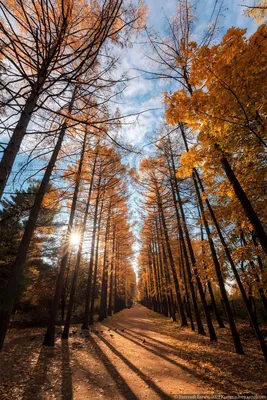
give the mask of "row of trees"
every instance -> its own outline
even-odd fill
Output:
[[[56,324],[60,302],[65,303],[65,299],[62,293],[66,293],[66,275],[70,250],[69,241],[77,236],[79,242],[77,251],[74,255],[73,270],[73,275],[70,283],[68,304],[64,327],[63,338],[68,338],[78,278],[84,250],[88,249],[88,268],[85,274],[87,283],[86,289],[83,293],[83,329],[88,329],[89,324],[94,323],[95,301],[99,297],[98,288],[100,292],[99,321],[129,305],[133,302],[134,290],[134,277],[130,262],[130,258],[132,254],[132,238],[127,219],[126,167],[121,163],[119,155],[111,148],[100,144],[98,139],[94,139],[96,144],[90,143],[90,152],[86,151],[86,145],[82,147],[81,154],[74,174],[70,175],[68,170],[66,174],[74,179],[74,191],[70,206],[70,212],[67,231],[62,248],[62,255],[59,267],[59,275],[50,317],[44,343],[46,345],[53,345]],[[89,243],[87,236],[90,231]]]
[[[170,35],[166,40],[150,35],[150,43],[154,51],[154,63],[159,67],[155,75],[178,83],[178,90],[165,94],[166,114],[166,124],[161,133],[162,138],[156,146],[155,156],[143,161],[141,169],[143,177],[140,183],[146,197],[146,220],[143,230],[143,244],[140,257],[140,286],[142,301],[147,305],[174,318],[177,304],[182,325],[186,326],[189,320],[193,331],[196,325],[199,334],[205,334],[203,323],[204,317],[211,340],[217,340],[211,313],[212,309],[219,327],[224,327],[214,289],[219,290],[237,354],[244,353],[229,300],[229,290],[236,290],[241,296],[251,324],[258,338],[264,357],[267,362],[267,349],[255,308],[255,299],[259,299],[266,321],[267,305],[266,258],[267,254],[266,211],[266,122],[265,98],[266,62],[265,52],[267,33],[265,24],[261,25],[251,37],[247,38],[244,30],[236,28],[229,29],[219,44],[212,45],[212,34],[208,32],[200,45],[193,40],[194,12],[187,1],[181,6],[178,17],[170,22]]]
[[[131,236],[127,222],[127,193],[120,180],[125,170],[111,143],[117,143],[112,137],[119,128],[119,113],[111,102],[124,89],[126,76],[118,76],[116,69],[118,64],[116,47],[126,46],[132,32],[138,32],[142,26],[145,10],[142,0],[137,7],[131,3],[120,0],[78,1],[20,0],[18,1],[0,1],[1,18],[0,26],[1,80],[1,130],[5,140],[0,144],[3,151],[0,167],[0,196],[11,193],[9,184],[16,183],[15,178],[37,163],[37,174],[42,175],[40,183],[34,192],[30,190],[32,201],[20,227],[18,244],[8,266],[8,277],[1,300],[0,315],[0,347],[2,347],[19,288],[22,284],[25,268],[34,236],[40,237],[36,230],[38,219],[46,197],[61,188],[57,204],[69,196],[71,204],[66,206],[70,211],[66,235],[62,245],[57,282],[48,328],[44,343],[53,345],[58,309],[67,277],[70,242],[75,226],[79,225],[80,242],[72,278],[69,273],[70,292],[64,336],[67,337],[82,257],[84,240],[88,240],[87,229],[92,233],[89,242],[89,262],[83,326],[87,327],[94,308],[94,295],[100,272],[102,273],[101,283],[100,320],[109,311],[121,309],[133,295],[133,274],[128,260],[131,253]],[[14,164],[25,152],[20,170],[14,176]],[[54,180],[61,183],[56,189],[50,185]],[[105,228],[104,246],[102,233]]]
[[[64,178],[69,189],[55,189],[51,185],[42,203],[33,237],[28,252],[14,310],[24,313],[31,310],[31,315],[41,314],[36,322],[47,323],[47,312],[51,314],[44,344],[53,346],[56,323],[59,319],[58,310],[61,310],[61,323],[64,324],[63,338],[67,339],[73,314],[76,314],[76,322],[83,320],[82,329],[88,329],[94,322],[96,313],[100,322],[109,315],[133,304],[135,296],[135,275],[131,266],[132,248],[133,238],[128,221],[127,166],[121,163],[121,156],[109,145],[100,143],[99,138],[85,135],[79,160],[76,164],[70,165],[65,169]],[[27,191],[19,192],[3,202],[3,208],[1,212],[1,286],[4,290],[8,280],[12,275],[12,267],[35,196],[39,189],[39,182],[28,187]],[[64,207],[66,207],[69,218],[67,232],[64,224],[59,222]],[[58,278],[54,300],[52,300],[54,282],[58,273]],[[60,259],[56,268],[58,255]]]

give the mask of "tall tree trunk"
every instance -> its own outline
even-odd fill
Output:
[[[232,335],[236,351],[239,354],[244,354],[244,353],[240,339],[234,320],[226,291],[223,277],[212,238],[209,226],[207,222],[204,209],[202,200],[194,172],[193,173],[193,178],[194,184],[198,199],[198,201],[203,221],[207,235],[210,248],[215,268],[216,274],[221,292],[225,307]]]
[[[67,293],[67,289],[69,282],[69,277],[71,264],[72,258],[72,253],[69,258],[69,261],[66,270],[66,275],[62,290],[61,299],[61,320],[63,324],[65,317],[65,315],[66,303],[68,295]]]
[[[88,277],[86,291],[84,314],[82,328],[88,330],[89,328],[89,311],[90,301],[92,286],[92,276],[94,260],[95,246],[95,244],[97,225],[98,209],[100,197],[100,188],[102,176],[101,175],[101,171],[99,171],[99,176],[97,188],[97,195],[96,199],[93,226],[90,258],[88,272]]]
[[[192,176],[196,194],[197,196],[199,207],[206,232],[211,253],[221,293],[228,319],[231,331],[236,352],[239,354],[244,354],[244,353],[240,339],[235,323],[225,287],[224,281],[216,251],[208,223],[206,217],[203,203],[198,184],[197,177],[196,169],[193,169],[193,173]],[[183,125],[179,124],[186,150],[188,152],[189,150],[185,133]]]
[[[12,312],[13,305],[17,294],[19,285],[22,279],[23,271],[29,247],[36,225],[37,220],[43,199],[48,187],[49,181],[55,165],[65,134],[67,125],[65,121],[62,126],[58,137],[57,142],[44,175],[38,191],[35,196],[34,203],[31,209],[29,217],[25,227],[24,233],[18,249],[16,258],[11,270],[11,277],[8,283],[3,299],[3,303],[0,309],[0,351],[3,345]]]
[[[100,209],[98,221],[97,234],[97,240],[95,254],[95,261],[93,278],[92,291],[90,307],[89,321],[89,325],[92,325],[94,322],[94,307],[96,295],[96,285],[98,268],[99,256],[98,258],[99,251],[99,247],[101,230],[101,226],[102,214],[104,202],[104,194],[103,197]]]
[[[187,245],[192,263],[194,276],[195,276],[197,285],[205,315],[211,341],[216,341],[217,338],[212,321],[201,282],[199,277],[194,253],[188,229],[184,211],[177,180],[175,168],[174,158],[172,150],[171,143],[170,144],[172,170],[174,177],[175,188],[182,220],[182,225],[179,221],[180,217],[177,211],[178,224],[179,223],[180,234],[183,238],[183,231],[185,232],[185,236]],[[190,288],[192,284],[192,279],[190,267],[187,262],[186,263],[187,269],[189,282]],[[197,319],[198,329],[198,333],[204,334],[204,330],[201,321],[201,319],[199,323]],[[182,240],[183,250],[185,257],[186,262],[186,247]],[[200,319],[200,315],[196,314],[196,317]],[[197,309],[194,304],[195,311]],[[194,299],[192,295],[193,302]],[[192,288],[191,291],[192,294]]]
[[[170,308],[171,316],[173,320],[173,322],[176,322],[176,316],[174,304],[172,288],[171,287],[171,279],[168,264],[167,258],[165,250],[164,244],[162,241],[161,246],[162,250],[163,266],[166,276],[166,282],[168,294],[168,296],[170,304]]]
[[[152,238],[151,247],[152,263],[153,277],[155,290],[156,306],[157,309],[155,310],[160,313],[161,313],[161,296],[160,289],[159,285],[160,285],[158,272],[157,269],[156,259],[154,247],[154,241]]]
[[[0,200],[2,196],[6,185],[6,184],[14,163],[16,157],[18,153],[23,139],[26,134],[26,131],[37,103],[38,97],[34,88],[32,91],[24,106],[24,107],[10,140],[4,151],[0,164]]]
[[[222,320],[219,312],[217,306],[214,295],[210,279],[207,278],[207,284],[210,297],[212,305],[212,308],[215,314],[219,327],[220,328],[225,328],[225,326]],[[204,240],[203,228],[202,223],[200,227],[201,233],[201,240],[202,244]],[[198,207],[199,218],[201,218],[201,213]],[[203,245],[202,246],[202,253],[205,254],[204,247]],[[207,268],[204,262],[204,270],[208,269]]]
[[[113,303],[113,278],[114,266],[115,248],[115,234],[116,230],[115,223],[114,221],[113,231],[112,246],[112,255],[110,273],[110,278],[109,289],[109,293],[108,312],[108,316],[110,316],[112,315]]]
[[[222,234],[219,224],[212,208],[210,204],[208,199],[206,199],[206,203],[211,216],[213,222],[216,229],[221,242],[230,265],[235,277],[237,283],[245,304],[252,324],[259,340],[262,351],[264,355],[265,361],[267,361],[267,350],[265,341],[258,324],[257,319],[254,314],[253,310],[250,303],[243,285],[238,272],[232,258],[230,251]],[[202,192],[204,188],[197,171],[198,170],[194,170],[195,179],[198,179]],[[224,304],[226,308],[226,306],[224,300]]]
[[[17,155],[24,137],[25,137],[28,126],[35,108],[36,108],[37,102],[47,77],[47,71],[55,54],[56,54],[57,46],[61,44],[59,41],[55,41],[51,46],[47,55],[44,59],[37,74],[36,82],[32,86],[31,92],[24,106],[19,119],[14,130],[11,138],[9,142],[4,151],[0,164],[0,201],[2,196],[10,174]],[[73,100],[76,91],[74,88],[74,92],[70,104],[70,108],[72,108]]]
[[[181,321],[181,326],[187,326],[187,322],[183,304],[182,301],[180,289],[180,286],[175,267],[175,265],[169,240],[169,236],[167,227],[165,219],[161,202],[159,197],[159,193],[157,193],[158,199],[158,204],[162,222],[163,230],[165,236],[165,240],[168,254],[171,268],[175,287],[176,291],[177,298],[180,315]]]
[[[260,287],[259,290],[260,296],[267,316],[267,300],[263,287]],[[257,257],[259,268],[262,276],[264,273],[264,268],[265,270],[262,260],[262,259],[259,254]],[[252,233],[252,240],[254,245],[256,249],[258,248],[258,244],[256,236],[253,231]],[[266,284],[266,279],[264,279],[263,284],[264,287]]]
[[[65,272],[68,260],[69,254],[69,242],[74,220],[80,183],[81,173],[83,165],[84,156],[87,136],[87,132],[86,130],[84,137],[78,169],[72,201],[71,209],[69,219],[67,231],[63,247],[63,255],[61,259],[59,275],[58,275],[54,297],[52,306],[51,313],[48,323],[46,332],[43,343],[44,346],[54,346],[55,327],[57,319],[58,311],[64,280]]]
[[[180,259],[181,267],[183,278],[185,289],[186,296],[187,302],[187,308],[188,312],[187,314],[189,318],[192,331],[195,331],[195,328],[192,315],[190,301],[190,297],[188,289],[188,285],[185,268],[184,256],[183,251],[183,247],[181,241],[180,242]]]
[[[107,300],[108,278],[108,270],[107,255],[107,251],[109,235],[110,223],[111,205],[111,201],[110,201],[107,218],[106,229],[104,243],[104,249],[103,264],[102,281],[101,290],[100,307],[98,321],[102,321],[103,319],[107,318]]]
[[[83,244],[86,228],[87,218],[88,220],[89,209],[91,201],[91,197],[94,181],[95,169],[97,160],[98,152],[96,154],[94,161],[91,178],[86,207],[83,220],[82,228],[77,256],[76,261],[75,268],[72,280],[71,288],[68,306],[66,319],[64,329],[62,336],[62,339],[68,339],[70,325],[75,296],[77,282],[80,266],[82,255]]]
[[[225,328],[225,326],[223,322],[219,313],[217,305],[215,299],[212,287],[210,280],[208,280],[207,285],[208,285],[208,289],[211,300],[212,307],[214,311],[218,324],[219,328]]]
[[[203,325],[201,319],[194,288],[193,283],[191,269],[187,251],[185,244],[183,232],[181,225],[180,216],[177,206],[176,198],[173,185],[170,181],[171,184],[173,199],[175,207],[176,216],[179,235],[179,239],[181,243],[181,246],[183,254],[181,257],[184,257],[185,264],[188,277],[189,286],[191,294],[194,310],[199,334],[205,335],[205,333]],[[185,227],[185,221],[183,221],[184,229]],[[179,204],[179,206],[181,201],[180,199]],[[191,326],[192,328],[192,324],[191,322]],[[189,238],[189,233],[188,236]],[[190,302],[189,305],[190,307]]]
[[[118,281],[119,263],[119,245],[117,241],[116,246],[116,251],[115,262],[115,266],[114,273],[115,271],[114,278],[114,313],[116,313],[119,311],[118,302]],[[151,291],[150,292],[151,294]]]
[[[173,322],[176,322],[176,315],[174,303],[172,290],[171,287],[171,278],[168,263],[167,257],[164,244],[163,233],[161,218],[159,216],[159,230],[161,241],[160,239],[161,246],[162,252],[161,250],[162,256],[162,263],[166,278],[166,282],[169,300],[170,302],[170,306],[171,316],[173,320]]]
[[[154,272],[153,258],[151,248],[151,242],[148,248],[148,256],[149,274],[150,290],[152,302],[152,307],[153,311],[157,312],[158,310],[157,296],[155,279]]]
[[[235,194],[239,201],[246,215],[254,229],[256,235],[265,253],[267,254],[267,235],[261,222],[251,203],[243,189],[238,179],[228,161],[226,157],[223,155],[220,160],[223,169],[230,183],[234,190]],[[219,145],[215,145],[216,149],[220,149]]]
[[[156,218],[156,231],[157,245],[158,251],[159,267],[160,277],[161,275],[162,294],[164,301],[164,310],[165,316],[171,316],[172,318],[172,307],[170,303],[170,299],[168,287],[169,286],[166,273],[166,268],[164,268],[164,264],[162,254],[162,250],[160,238],[160,227]]]

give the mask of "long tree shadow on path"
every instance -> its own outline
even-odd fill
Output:
[[[51,359],[54,357],[54,348],[50,347],[46,348],[47,347],[41,347],[41,348],[37,362],[29,380],[26,386],[23,396],[23,400],[38,400],[43,398],[43,389],[48,382],[47,376]]]
[[[73,392],[72,377],[72,373],[70,363],[69,345],[68,341],[64,340],[62,340],[61,353],[61,380],[62,378],[61,385],[61,399],[64,400],[73,400]]]
[[[220,390],[223,393],[229,393],[229,389],[232,394],[250,391],[252,383],[256,394],[265,389],[263,376],[266,375],[266,366],[262,361],[259,351],[256,347],[253,355],[251,352],[244,356],[236,355],[231,348],[231,338],[230,336],[224,340],[212,345],[208,340],[208,337],[202,337],[181,331],[177,338],[176,332],[167,333],[163,330],[159,332],[151,329],[145,330],[139,326],[129,328],[126,324],[116,322],[117,333],[121,334],[121,331],[117,328],[124,329],[123,334],[127,333],[127,339],[137,342],[136,344],[140,345],[143,339],[146,339],[145,348],[154,354],[165,359],[164,357],[176,358],[175,362],[179,362],[178,358],[189,364],[195,376]],[[168,341],[168,338],[178,340],[176,347],[164,342],[164,339],[160,340],[150,336],[147,331],[157,333]],[[248,379],[244,379],[243,376],[248,376]],[[156,354],[158,350],[161,354]],[[184,365],[180,365],[182,369]]]
[[[148,386],[162,399],[165,400],[170,400],[174,398],[170,396],[156,385],[152,380],[148,377],[133,364],[120,352],[107,340],[103,337],[102,336],[98,336],[101,341],[117,356],[131,369],[135,372],[137,376],[143,380],[146,384]]]
[[[148,346],[155,346],[157,345],[153,344],[146,342],[145,346],[144,344],[138,342],[136,337],[128,337],[127,334],[130,335],[129,332],[124,333],[117,331],[116,333],[135,344],[144,349],[150,352],[156,356],[161,358],[177,367],[182,369],[185,373],[190,374],[196,378],[199,379],[203,379],[203,374],[201,374],[197,372],[192,368],[187,367],[183,364],[179,363],[171,358],[161,353],[155,349]],[[222,385],[214,379],[210,378],[208,379],[214,383],[216,382],[217,387],[218,389],[219,387],[222,392],[224,391],[224,387],[223,383]],[[228,377],[228,382],[234,384],[234,380],[230,380]],[[167,352],[175,356],[175,354],[174,353],[170,353],[170,351]],[[166,351],[165,348],[164,351]],[[240,389],[242,389],[241,386]]]
[[[93,338],[90,335],[89,342],[93,347],[96,353],[99,358],[103,363],[108,372],[115,382],[118,389],[121,394],[127,398],[127,400],[138,400],[138,398],[131,389],[129,385],[128,385],[120,374],[112,363]]]

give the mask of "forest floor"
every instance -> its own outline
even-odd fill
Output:
[[[246,356],[235,355],[228,328],[217,330],[220,341],[211,343],[208,337],[201,336],[187,328],[181,328],[168,319],[138,305],[130,309],[125,310],[107,319],[104,323],[95,325],[94,332],[79,334],[79,327],[73,326],[77,332],[67,341],[61,341],[59,334],[54,348],[42,347],[44,329],[35,329],[11,330],[7,338],[3,351],[0,356],[0,400],[17,400],[62,399],[67,400],[108,399],[174,399],[183,394],[250,394],[267,395],[267,366],[264,362],[255,338],[249,328],[241,324],[239,328]]]

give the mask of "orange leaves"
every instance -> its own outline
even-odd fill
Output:
[[[263,188],[266,184],[266,160],[263,143],[267,143],[267,102],[264,88],[267,84],[267,25],[262,25],[249,39],[245,36],[246,30],[233,27],[228,30],[219,44],[210,47],[204,46],[197,49],[195,44],[182,41],[181,58],[190,57],[190,62],[185,65],[178,60],[185,75],[184,88],[173,93],[165,94],[166,114],[167,122],[173,125],[183,122],[197,133],[197,146],[192,147],[189,152],[181,157],[181,166],[177,172],[177,177],[185,177],[190,176],[193,168],[201,166],[205,182],[209,193],[214,194],[227,202],[234,201],[235,197],[231,186],[225,182],[219,160],[223,153],[234,167],[235,172],[243,187],[249,194],[252,199],[257,196],[252,188]],[[258,212],[263,215],[265,207],[260,204]],[[243,215],[236,203],[237,216]],[[260,197],[266,198],[265,193],[261,192]],[[230,214],[234,216],[233,209]]]
[[[183,153],[180,159],[181,164],[182,164],[180,168],[177,171],[177,172],[176,176],[179,178],[188,177],[192,175],[193,168],[197,167],[202,165],[202,162],[201,151],[199,151],[195,148],[191,148],[189,152],[185,153]]]
[[[254,18],[256,23],[262,22],[266,21],[267,13],[267,1],[265,0],[257,0],[254,5],[255,6],[251,6],[246,9],[245,12],[248,16]]]
[[[139,30],[139,31],[144,28],[147,22],[148,18],[148,8],[146,5],[145,0],[139,0],[137,14],[137,30]]]
[[[53,188],[53,190],[45,194],[44,197],[42,204],[42,208],[46,210],[55,209],[59,208],[59,204],[56,202],[58,202],[59,194],[60,194],[58,189]]]
[[[182,120],[194,129],[204,128],[209,129],[212,135],[219,133],[223,125],[225,135],[231,134],[231,130],[233,126],[247,125],[247,119],[253,119],[257,110],[265,111],[266,101],[262,91],[262,83],[267,80],[266,68],[267,28],[263,25],[248,41],[245,37],[246,30],[234,28],[228,30],[221,43],[210,48],[204,46],[190,53],[192,66],[189,72],[189,84],[196,86],[192,94],[186,89],[180,90],[169,96],[165,94],[165,102],[167,106],[166,115],[168,123],[175,124]],[[259,57],[259,44],[261,49],[261,57]]]

